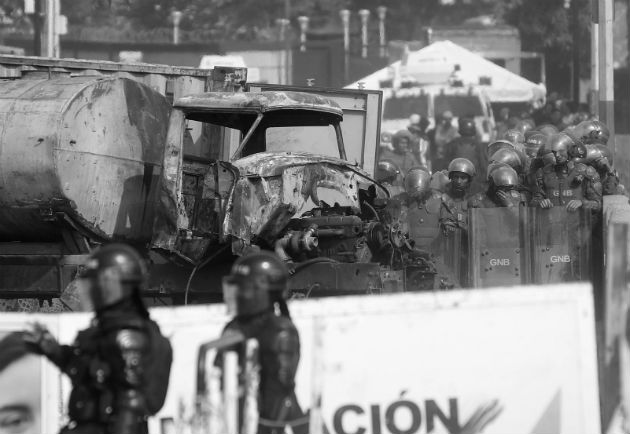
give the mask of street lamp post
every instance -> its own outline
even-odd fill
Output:
[[[377,13],[379,20],[379,44],[380,48],[379,53],[380,57],[385,57],[387,53],[386,52],[386,45],[385,24],[385,20],[387,8],[384,6],[379,6],[377,9]]]
[[[350,19],[350,11],[347,9],[343,9],[339,11],[339,13],[342,22],[343,30],[344,56],[344,83],[347,83],[349,79],[349,62],[350,40],[350,31],[349,27]]]
[[[366,9],[361,9],[358,13],[360,17],[361,21],[362,29],[362,49],[361,54],[362,58],[367,58],[368,50],[368,22],[370,11]]]
[[[306,33],[308,29],[309,19],[307,16],[300,16],[297,18],[299,23],[300,29],[300,51],[302,52],[306,51]]]
[[[180,41],[180,28],[179,28],[182,17],[182,12],[178,10],[174,10],[172,13],[173,27],[173,44],[177,45]]]

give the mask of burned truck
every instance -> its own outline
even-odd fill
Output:
[[[209,93],[181,98],[175,102],[170,122],[151,249],[207,272],[198,280],[218,289],[218,277],[225,272],[225,263],[253,249],[273,250],[289,263],[292,273],[290,288],[294,293],[309,296],[380,292],[393,286],[402,290],[403,280],[402,264],[393,265],[392,256],[404,243],[395,241],[395,237],[404,237],[382,221],[381,211],[389,195],[387,191],[356,164],[348,162],[340,125],[344,113],[335,102],[318,95],[287,91],[237,93]],[[215,148],[212,131],[243,138],[234,144],[229,162],[211,158]],[[196,140],[187,131],[200,130]],[[318,154],[305,152],[299,149],[310,149]]]
[[[144,294],[167,303],[220,300],[220,279],[237,256],[256,248],[275,250],[292,266],[291,288],[308,296],[357,292],[368,293],[404,287],[399,255],[391,252],[398,234],[382,221],[379,210],[388,192],[372,179],[378,139],[378,124],[371,124],[379,115],[352,117],[368,104],[356,91],[342,91],[341,106],[326,96],[334,91],[263,88],[203,93],[208,86],[189,88],[191,96],[175,96],[173,103],[146,83],[158,83],[162,91],[169,87],[160,81],[162,69],[134,66],[138,71],[122,71],[119,64],[107,64],[95,72],[90,62],[26,58],[2,58],[0,87],[0,178],[0,299],[60,300],[67,308],[77,308],[73,282],[86,256],[96,246],[114,240],[131,243],[145,254],[151,265],[150,283]],[[182,83],[203,83],[205,78],[197,71],[165,71]],[[5,302],[4,309],[38,310],[36,306],[20,308]],[[380,95],[372,91],[376,104],[380,111]],[[344,111],[350,114],[342,124]],[[107,70],[119,75],[100,73]]]

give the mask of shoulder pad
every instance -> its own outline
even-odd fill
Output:
[[[581,163],[570,162],[568,165],[569,170],[574,170],[581,174],[586,173],[587,169],[587,167],[585,164]]]
[[[591,166],[587,166],[586,169],[586,176],[594,180],[600,178],[598,173],[597,173],[596,169]]]
[[[147,338],[146,334],[142,332],[137,330],[128,329],[124,329],[117,332],[116,337],[116,342],[119,348],[123,350],[140,350],[146,347],[147,343]]]

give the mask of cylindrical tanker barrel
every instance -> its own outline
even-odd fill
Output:
[[[142,84],[130,79],[106,77],[67,77],[45,80],[30,80],[0,81],[0,241],[61,241],[63,228],[72,228],[91,239],[103,241],[115,239],[140,242],[151,239],[157,184],[160,174],[170,106],[165,97]]]

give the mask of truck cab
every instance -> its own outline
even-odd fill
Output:
[[[240,240],[232,246],[232,253],[238,254],[257,238],[266,238],[271,245],[290,219],[324,203],[360,209],[359,190],[370,186],[384,198],[388,195],[359,165],[348,163],[340,124],[344,115],[338,104],[322,96],[297,92],[266,91],[228,93],[214,92],[184,97],[175,101],[171,116],[164,157],[159,201],[158,210],[153,242],[154,247],[168,250],[193,263],[205,256],[211,246]]]

